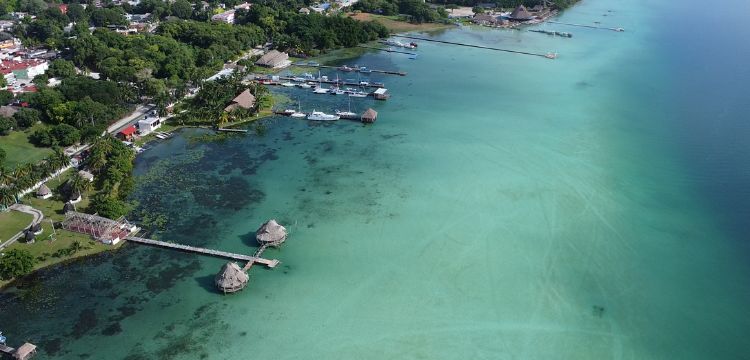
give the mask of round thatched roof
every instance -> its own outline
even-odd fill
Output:
[[[42,227],[41,223],[36,223],[32,225],[31,225],[28,230],[34,232],[34,233],[38,233],[42,231]]]
[[[262,245],[266,245],[277,246],[284,242],[288,233],[284,227],[277,223],[275,219],[271,219],[262,225],[256,232],[256,238],[258,242]]]
[[[243,289],[247,284],[250,276],[241,269],[237,263],[229,262],[224,265],[219,273],[215,276],[215,283],[218,289],[226,293],[232,293]]]
[[[51,194],[51,190],[45,185],[47,184],[42,184],[37,190],[36,194],[38,195],[36,196],[45,196]]]
[[[67,213],[69,211],[75,211],[75,207],[74,204],[70,203],[71,202],[67,202],[64,204],[63,211],[65,213]]]

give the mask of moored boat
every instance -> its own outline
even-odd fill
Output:
[[[308,115],[307,118],[308,120],[319,121],[329,121],[338,120],[341,118],[337,115],[327,114],[325,113],[313,110],[313,112]]]

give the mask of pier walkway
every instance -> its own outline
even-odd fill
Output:
[[[541,57],[549,59],[554,59],[557,55],[550,53],[545,54],[530,52],[514,50],[491,47],[478,45],[469,44],[454,42],[432,39],[412,36],[402,35],[390,35],[394,37],[399,37],[408,39],[440,43],[468,47],[482,49],[498,51],[512,53],[517,54],[534,56]]]
[[[407,74],[406,72],[396,71],[391,70],[373,69],[367,69],[365,72],[356,67],[348,68],[350,70],[345,70],[338,66],[332,66],[316,64],[292,64],[293,66],[304,67],[308,67],[326,69],[333,69],[341,72],[364,73],[374,73],[391,75],[406,76]]]
[[[253,256],[233,253],[179,244],[138,237],[130,236],[125,238],[125,240],[158,247],[166,248],[218,257],[232,260],[249,262],[246,268],[248,268],[256,263],[264,265],[270,268],[276,267],[281,261],[274,259],[267,259],[260,257],[265,247],[260,247]]]
[[[564,25],[571,26],[588,28],[597,29],[607,30],[619,32],[624,32],[624,28],[615,28],[599,26],[571,23],[560,22],[554,21],[548,21],[548,23]]]

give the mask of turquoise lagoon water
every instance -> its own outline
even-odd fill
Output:
[[[345,62],[404,70],[407,78],[383,77],[393,97],[386,102],[356,99],[353,108],[375,107],[381,117],[373,127],[345,121],[325,125],[279,117],[264,122],[265,133],[205,143],[196,139],[205,133],[189,129],[143,153],[136,162],[141,185],[134,199],[166,217],[167,227],[155,235],[163,239],[245,253],[254,251],[253,231],[266,219],[276,217],[292,231],[285,247],[265,253],[283,262],[277,270],[252,269],[250,286],[234,296],[217,295],[211,280],[224,261],[129,245],[124,249],[40,272],[1,294],[0,328],[15,342],[28,339],[40,345],[45,358],[190,359],[266,358],[283,359],[437,359],[480,358],[651,359],[746,358],[750,347],[744,335],[750,329],[747,227],[750,174],[746,95],[750,46],[740,41],[749,31],[739,25],[749,5],[731,0],[722,6],[735,11],[700,17],[667,2],[587,0],[561,16],[563,21],[623,26],[625,33],[544,25],[547,29],[573,31],[574,39],[551,38],[540,34],[479,28],[458,28],[431,35],[444,40],[560,54],[557,61],[421,42],[418,61],[394,54],[371,53]],[[309,111],[347,107],[346,98],[305,95],[296,90],[283,90]]]

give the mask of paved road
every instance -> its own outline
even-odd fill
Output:
[[[135,111],[129,115],[119,120],[113,124],[108,127],[107,131],[112,134],[116,133],[122,129],[136,122],[136,120],[146,114],[150,111],[156,107],[148,105],[138,105]]]
[[[8,207],[13,210],[33,215],[33,219],[29,226],[37,223],[41,221],[44,217],[42,212],[27,205],[15,204]],[[1,244],[0,245],[0,250],[12,244],[24,235],[22,230],[11,238],[11,239]]]

